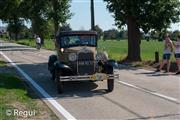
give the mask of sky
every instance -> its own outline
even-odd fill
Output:
[[[87,30],[90,29],[91,24],[90,11],[90,0],[72,0],[71,7],[70,9],[74,14],[70,20],[68,20],[68,23],[70,23],[71,27],[76,30],[83,29]],[[95,21],[95,25],[99,25],[103,30],[107,30],[113,28],[118,28],[113,24],[115,24],[114,19],[111,12],[110,14],[106,7],[107,3],[102,1],[104,0],[94,0]],[[174,31],[175,30],[180,30],[180,23],[175,23],[177,24],[172,24],[170,30]]]
[[[77,30],[82,28],[86,30],[90,29],[91,25],[90,10],[90,0],[72,0],[71,7],[70,9],[74,15],[72,17],[69,21],[68,19],[68,24],[69,22],[72,28]],[[95,24],[97,24],[104,30],[110,29],[112,28],[116,28],[114,24],[115,24],[114,20],[112,16],[112,14],[110,14],[106,8],[106,3],[101,0],[94,0],[95,18]]]
[[[90,0],[72,0],[70,10],[74,15],[72,16],[70,20],[67,21],[70,25],[73,30],[89,30],[91,26],[90,9]],[[94,0],[95,18],[95,25],[99,25],[103,30],[107,30],[112,28],[116,28],[114,20],[111,13],[106,9],[106,2],[103,2],[103,0]],[[175,23],[177,24],[172,24],[170,30],[174,31],[175,30],[180,30],[180,23]],[[4,26],[1,21],[0,22],[0,26]]]

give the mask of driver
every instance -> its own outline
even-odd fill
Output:
[[[65,37],[64,41],[64,45],[68,46],[70,42],[70,41],[69,37]]]
[[[89,39],[87,36],[80,36],[81,44],[86,45],[88,45],[90,40]]]

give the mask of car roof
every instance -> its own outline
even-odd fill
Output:
[[[63,31],[59,32],[57,36],[61,36],[72,35],[97,35],[97,32],[95,31]]]

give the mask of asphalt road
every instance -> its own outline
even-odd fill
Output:
[[[50,78],[50,74],[47,69],[48,56],[54,53],[54,52],[42,49],[39,51],[34,48],[29,47],[0,41],[0,51],[5,55],[21,69],[51,96],[58,104],[55,105],[60,105],[69,113],[75,118],[85,120],[93,119],[100,120],[137,120],[141,119],[162,120],[180,120],[180,77],[172,74],[156,73],[149,71],[141,69],[122,67],[114,71],[120,75],[120,79],[115,81],[115,88],[113,92],[109,93],[105,92],[106,86],[106,81],[100,82],[71,82],[65,83],[65,89],[63,94],[58,94],[54,82]],[[41,99],[45,101],[48,105],[61,119],[65,119],[63,112],[59,112],[51,103],[47,101],[49,99],[39,94]],[[34,91],[38,91],[34,88],[33,86]],[[33,99],[39,99],[38,97]]]

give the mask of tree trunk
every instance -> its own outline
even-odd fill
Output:
[[[54,28],[55,32],[54,30],[55,36],[57,34],[59,27],[58,19],[57,21],[54,17]]]
[[[57,7],[57,1],[56,0],[52,0],[53,11],[53,15],[54,29],[54,34],[56,35],[58,31],[59,27],[59,19],[58,21],[57,17],[55,13],[57,13],[57,11],[58,7],[57,9],[58,5]]]
[[[39,26],[38,28],[37,23],[35,19],[36,18],[33,18],[31,19],[32,23],[32,29],[34,34],[37,35],[39,34],[39,28],[38,30]]]
[[[139,29],[135,18],[131,16],[129,16],[127,20],[128,24],[127,22],[128,28],[128,55],[126,59],[126,60],[131,61],[141,61],[140,50],[140,42],[141,44],[140,35],[140,31]]]
[[[18,23],[18,19],[15,15],[14,18],[14,24],[15,30],[14,28],[15,32],[14,30],[15,38],[16,42],[18,39],[18,30],[19,32],[18,28],[19,30],[18,26],[19,28]]]

